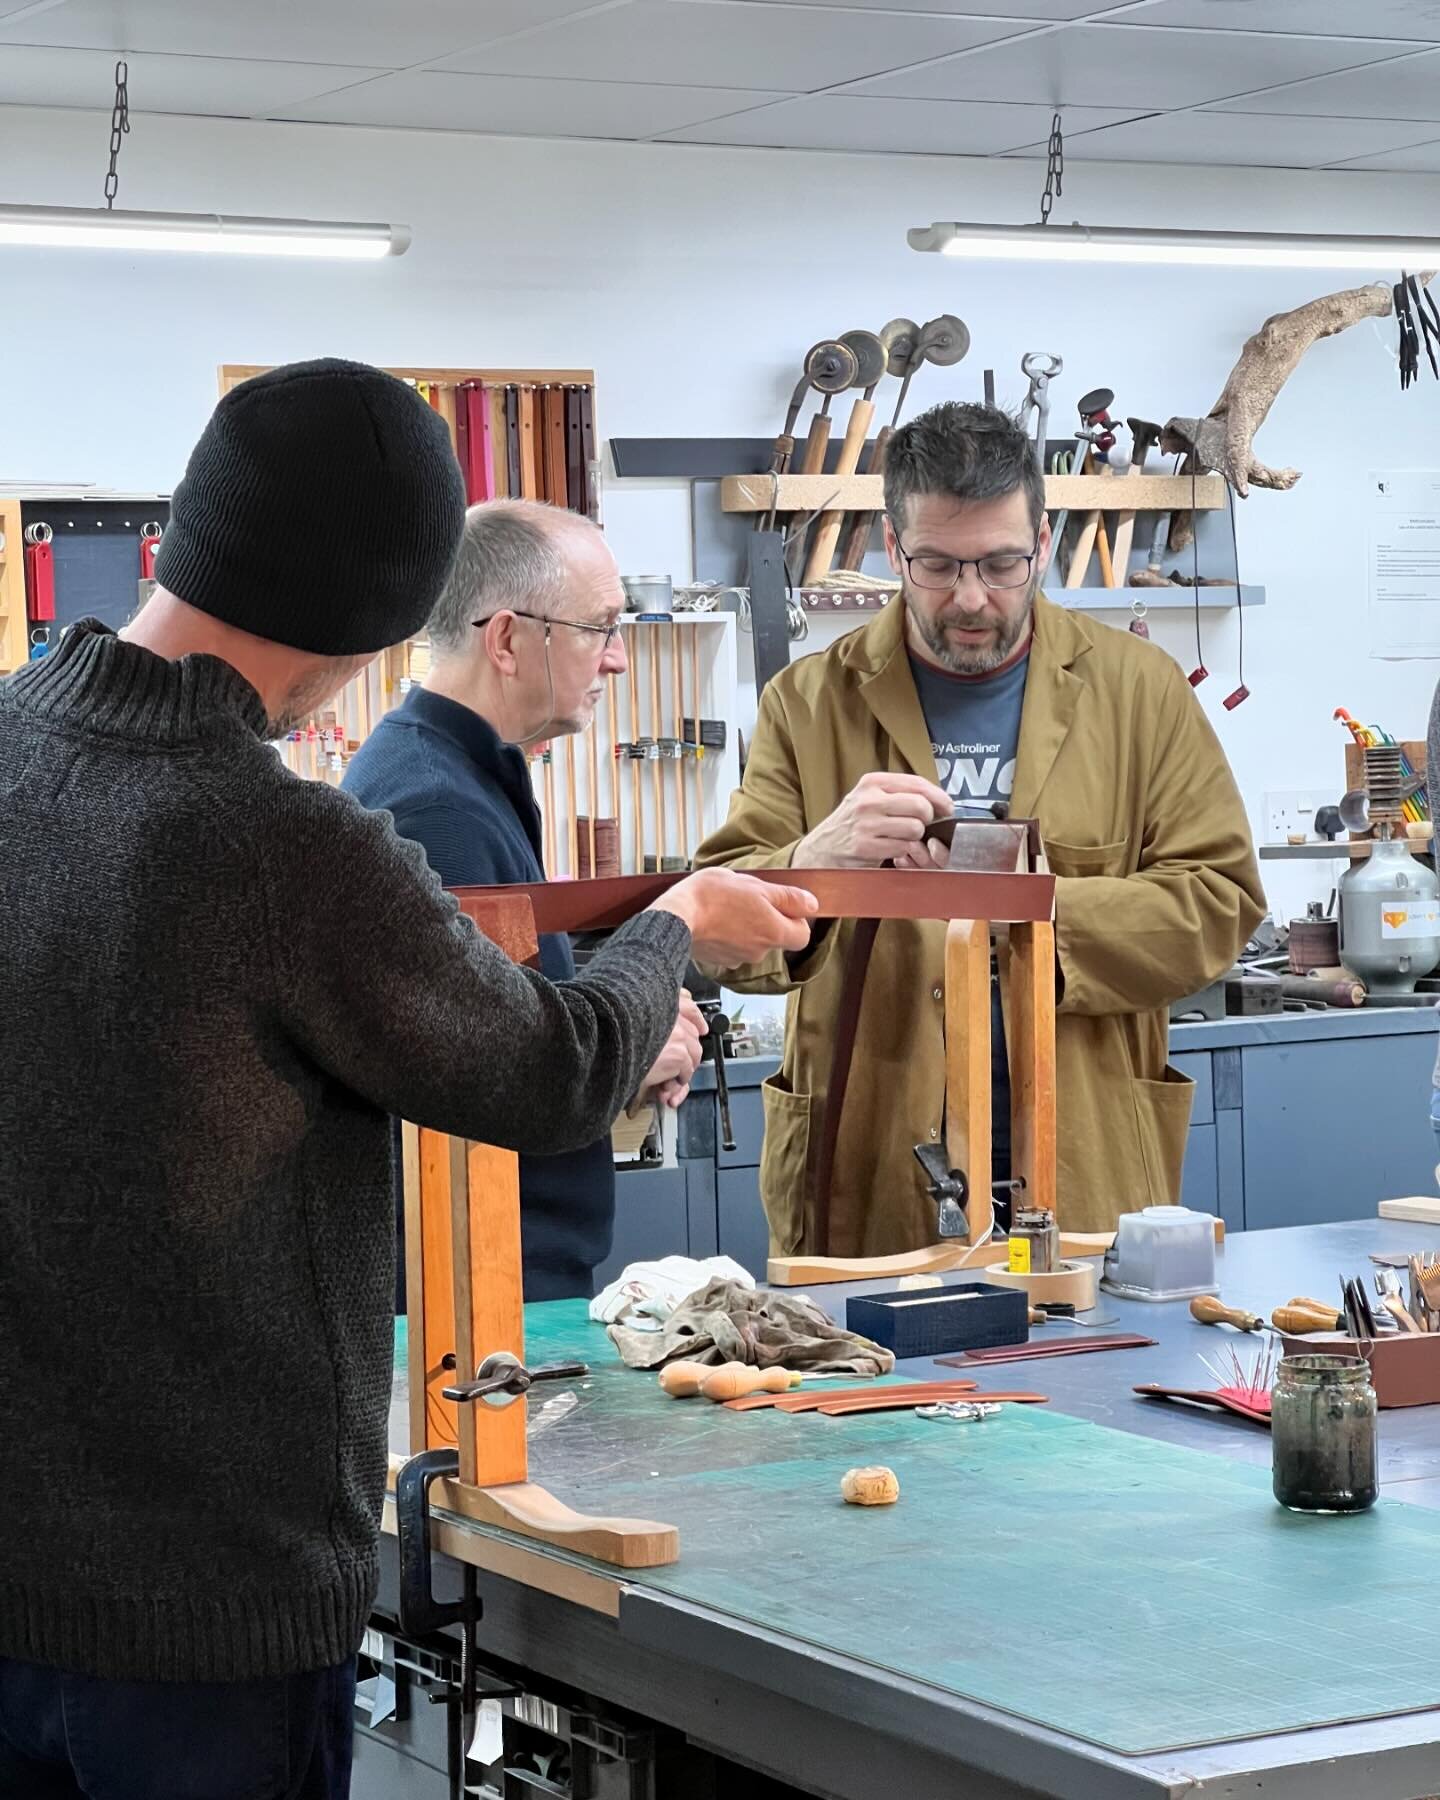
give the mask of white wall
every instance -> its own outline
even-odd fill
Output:
[[[87,253],[0,252],[0,477],[84,480],[118,488],[170,488],[215,396],[215,366],[335,353],[384,363],[594,366],[603,435],[773,433],[805,346],[834,331],[950,309],[968,320],[975,343],[967,363],[916,377],[913,400],[977,393],[983,366],[998,370],[1002,398],[1019,399],[1021,352],[1046,347],[1065,356],[1053,417],[1066,422],[1077,394],[1101,382],[1117,389],[1120,410],[1156,417],[1207,410],[1245,337],[1264,317],[1340,282],[1268,271],[1031,272],[918,256],[905,247],[905,227],[940,217],[1031,218],[1042,173],[1037,164],[505,139],[140,116],[122,154],[122,205],[404,221],[415,230],[411,253],[383,266],[146,260]],[[1291,495],[1257,494],[1240,509],[1241,569],[1269,598],[1245,623],[1249,702],[1228,716],[1218,704],[1236,683],[1235,616],[1209,616],[1203,701],[1211,708],[1257,824],[1265,790],[1340,786],[1342,737],[1330,714],[1340,704],[1405,736],[1422,735],[1437,668],[1368,658],[1362,483],[1367,468],[1436,465],[1440,387],[1399,394],[1386,329],[1365,325],[1312,351],[1281,397],[1257,445],[1264,460],[1306,470]],[[1093,222],[1405,232],[1436,212],[1440,181],[1420,177],[1071,165],[1060,213]],[[0,108],[0,160],[10,201],[91,205],[98,201],[107,129],[102,115]],[[621,483],[606,492],[606,523],[624,566],[689,572],[688,514],[681,488]],[[1269,868],[1272,901],[1288,913],[1325,879],[1325,866]],[[1190,666],[1190,624],[1152,615],[1153,634]]]

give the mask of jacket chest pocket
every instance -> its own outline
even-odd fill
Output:
[[[1132,872],[1130,857],[1130,841],[1128,837],[1102,844],[1072,843],[1045,835],[1043,842],[1050,868],[1056,876],[1066,877],[1124,876]]]

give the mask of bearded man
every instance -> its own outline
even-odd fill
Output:
[[[697,867],[932,867],[947,854],[923,835],[935,820],[974,812],[1037,819],[1057,886],[1057,1060],[1060,1217],[1069,1230],[1109,1230],[1121,1212],[1178,1201],[1192,1084],[1168,1065],[1168,1005],[1228,971],[1265,909],[1245,811],[1220,745],[1180,667],[1158,646],[1048,602],[1038,589],[1052,549],[1043,482],[1031,442],[1008,414],[988,406],[948,402],[923,413],[891,438],[885,470],[885,541],[903,598],[822,653],[803,658],[765,687],[745,775],[725,825],[702,846]],[[831,923],[799,957],[772,956],[725,980],[728,987],[789,994],[783,1070],[766,1085],[761,1186],[774,1252],[869,1256],[910,1250],[936,1240],[936,1211],[913,1147],[944,1140],[944,924],[890,920],[880,924],[859,1019],[831,1186],[828,1242],[815,1242],[815,1172],[851,923]],[[1001,981],[994,982],[994,1176],[1008,1175],[1010,1114]]]

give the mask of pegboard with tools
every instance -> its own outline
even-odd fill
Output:
[[[547,877],[569,878],[680,871],[687,868],[700,842],[725,819],[730,792],[740,783],[739,746],[731,720],[737,679],[736,617],[718,613],[679,613],[664,619],[621,618],[628,672],[610,677],[590,727],[584,734],[554,740],[532,754],[532,781],[544,821],[544,860]]]
[[[393,366],[387,371],[410,384],[444,421],[463,474],[469,503],[512,496],[547,501],[600,521],[600,460],[595,428],[593,372],[585,369],[548,370]],[[277,747],[288,766],[298,775],[339,785],[350,758],[384,714],[400,703],[411,684],[423,680],[429,666],[429,646],[423,636],[387,651]],[[268,365],[226,365],[218,371],[221,396],[248,378],[267,372]]]

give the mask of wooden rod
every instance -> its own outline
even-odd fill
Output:
[[[633,853],[633,874],[644,873],[644,843],[642,765],[634,757],[629,759],[632,773],[633,820],[634,826]],[[637,625],[632,632],[631,648],[633,652],[629,662],[630,711],[631,718],[631,745],[637,744],[640,735],[638,689],[640,644],[639,629]]]
[[[596,828],[600,802],[599,794],[598,719],[592,719],[588,733],[588,843],[590,876],[598,876],[596,841]]]
[[[694,711],[695,754],[694,759],[696,828],[697,849],[705,837],[704,805],[703,746],[701,740],[701,697],[698,622],[692,621],[689,626],[691,654],[692,696]]]
[[[675,788],[680,834],[679,852],[688,862],[690,855],[690,842],[684,771],[683,745],[684,735],[682,688],[682,649],[679,625],[672,622],[668,638],[671,663],[674,734],[678,747],[675,765]]]
[[[553,744],[545,746],[542,753],[544,793],[544,844],[547,876],[553,879],[558,872],[556,864],[557,852],[555,814],[556,799],[553,758]]]
[[[661,713],[660,660],[659,626],[651,626],[649,632],[651,651],[651,737],[655,742],[656,750],[652,763],[653,792],[656,826],[656,867],[658,873],[665,852],[666,842],[661,766],[658,751],[658,742],[663,733]]]
[[[566,873],[573,878],[578,874],[578,844],[576,755],[573,735],[567,735],[565,741],[566,776],[567,850],[567,864]]]

